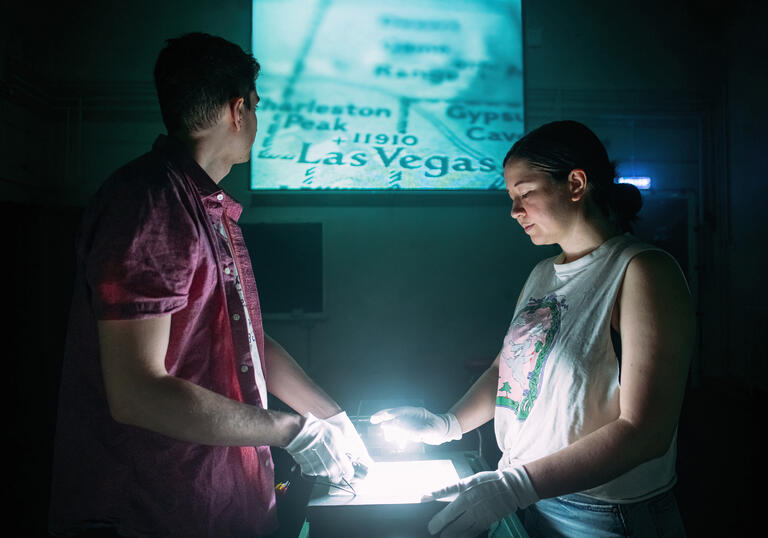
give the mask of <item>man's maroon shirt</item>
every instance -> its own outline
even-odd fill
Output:
[[[182,442],[145,429],[117,423],[111,416],[105,394],[99,355],[97,320],[132,320],[171,314],[170,339],[165,362],[168,373],[240,402],[263,407],[254,374],[242,303],[234,282],[235,268],[239,275],[257,342],[262,370],[265,374],[263,329],[257,290],[241,231],[236,222],[243,208],[223,192],[175,139],[160,135],[150,152],[118,170],[99,190],[84,216],[77,247],[77,273],[70,315],[60,394],[53,474],[50,519],[51,530],[59,532],[102,524],[113,525],[130,536],[238,537],[265,534],[275,529],[274,471],[269,447],[215,447]],[[222,222],[228,233],[232,251],[220,231]]]

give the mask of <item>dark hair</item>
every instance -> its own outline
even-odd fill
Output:
[[[207,128],[215,123],[222,106],[234,98],[244,97],[246,109],[251,109],[250,92],[255,89],[255,82],[260,66],[253,56],[244,52],[239,46],[222,38],[203,33],[190,33],[177,38],[169,39],[159,54],[154,69],[154,76],[162,117],[169,134],[181,130],[192,132]]]
[[[603,144],[589,128],[579,122],[567,120],[548,123],[528,133],[515,143],[504,158],[503,167],[513,160],[525,160],[532,168],[547,172],[556,182],[565,182],[573,169],[580,169],[585,172],[588,182],[588,192],[595,203],[606,217],[618,224],[625,231],[631,231],[631,226],[642,206],[642,198],[639,190],[633,185],[615,183],[615,165],[609,159]]]

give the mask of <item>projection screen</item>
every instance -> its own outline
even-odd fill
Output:
[[[508,148],[523,134],[523,44],[520,0],[388,0],[254,0],[252,12],[252,51],[262,67],[256,86],[261,99],[257,113],[259,129],[251,158],[251,189],[256,191],[325,190],[494,190],[503,188],[501,163]]]

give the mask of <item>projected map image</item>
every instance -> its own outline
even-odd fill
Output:
[[[520,0],[479,1],[417,0],[380,2],[364,0],[254,0],[252,50],[262,67],[256,87],[261,99],[257,113],[259,128],[251,159],[251,188],[256,190],[293,189],[503,189],[501,162],[512,143],[523,135],[523,78]]]

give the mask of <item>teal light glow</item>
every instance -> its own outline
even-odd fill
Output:
[[[259,128],[251,159],[251,190],[261,190],[504,189],[500,163],[509,148],[524,132],[521,0],[457,0],[392,0],[386,3],[372,0],[286,0],[279,2],[253,0],[252,50],[262,67],[256,87],[261,98],[258,114]]]

